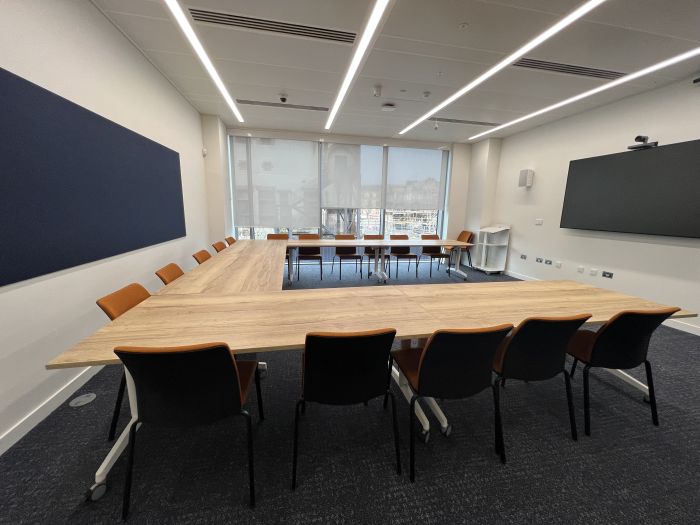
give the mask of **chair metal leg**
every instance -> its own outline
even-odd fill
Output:
[[[398,280],[398,274],[399,276],[398,269],[399,263],[399,259],[397,256],[396,261],[396,277]]]
[[[473,266],[472,264],[471,255],[469,249],[467,249],[466,254],[467,252],[468,263],[470,268],[474,267]],[[459,260],[458,263],[457,265],[459,265]]]
[[[588,437],[591,435],[590,424],[590,403],[589,380],[589,372],[591,367],[587,364],[584,368],[583,372],[584,394],[584,421],[585,433]]]
[[[320,280],[323,280],[323,265],[322,267],[323,262],[321,258],[319,259],[320,275]]]
[[[335,258],[338,256],[334,255],[332,258],[332,266],[331,273],[333,273],[334,269],[334,264]],[[341,262],[342,264],[342,261]]]
[[[300,274],[300,263],[298,257],[297,259],[297,279],[299,282]]]
[[[109,431],[108,436],[108,441],[113,441],[115,437],[116,429],[121,410],[126,383],[126,376],[124,370],[121,377],[114,409]]]
[[[398,418],[397,420],[396,402],[394,394],[391,391],[387,390],[386,395],[387,393],[391,400],[392,412],[393,434],[395,447],[397,474],[401,475],[402,471],[401,469],[400,450],[399,437]]]
[[[342,259],[339,259],[339,279],[342,280]]]
[[[573,380],[574,375],[578,362],[579,362],[577,358],[574,358],[574,360],[571,369],[569,373],[571,379],[572,378]]]
[[[138,420],[131,424],[129,431],[129,446],[127,468],[123,498],[122,516],[122,520],[126,520],[128,516],[130,504],[130,499],[132,480],[136,441],[136,431],[139,424]]]
[[[241,414],[245,417],[246,421],[247,431],[248,453],[249,467],[248,465],[249,473],[250,506],[251,508],[255,508],[255,492],[254,469],[253,441],[252,434],[252,419],[249,413],[245,410],[241,410]]]
[[[418,396],[414,395],[410,402],[409,428],[410,442],[410,481],[415,483],[415,413],[415,406]]]
[[[418,278],[418,270],[419,260],[417,257],[415,260],[415,270],[416,278]],[[409,259],[409,263],[410,265],[410,261]]]
[[[255,373],[255,379],[257,398],[259,417],[260,421],[264,420],[263,400],[262,398],[260,378],[260,371],[256,366]]]
[[[495,449],[497,454],[499,454],[501,463],[506,464],[506,458],[502,424],[500,408],[500,397],[499,395],[498,380],[492,385],[492,389],[494,401],[495,433]]]
[[[301,407],[304,405],[304,401],[305,400],[301,399],[297,402],[295,411],[294,432],[293,457],[292,485],[292,490],[295,490],[296,486],[297,467],[298,445],[298,431],[300,411]]]
[[[659,426],[659,422],[658,417],[656,400],[654,387],[653,380],[651,364],[648,360],[645,360],[645,366],[647,381],[648,391],[648,395],[650,403],[653,424],[656,426]]]
[[[572,438],[575,442],[577,439],[577,429],[576,422],[573,399],[571,384],[569,375],[567,371],[563,370],[565,382],[566,391],[568,408],[570,421],[571,433]]]

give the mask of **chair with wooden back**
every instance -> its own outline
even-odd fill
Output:
[[[575,359],[570,372],[572,377],[579,361],[585,365],[583,372],[585,433],[590,436],[590,404],[589,373],[591,368],[632,369],[644,364],[645,368],[652,421],[655,426],[659,425],[652,370],[648,355],[650,339],[655,330],[669,317],[681,309],[676,307],[670,307],[654,310],[629,310],[618,313],[595,332],[588,330],[579,330],[572,339],[567,351]]]
[[[214,243],[213,242],[212,246],[216,251],[217,253],[222,251],[228,246],[222,241],[218,241]]]
[[[175,263],[170,263],[155,272],[162,282],[166,285],[172,282],[184,274],[183,270]]]
[[[150,297],[150,293],[141,285],[137,283],[132,283],[112,293],[97,300],[96,303],[108,317],[112,321],[143,301]],[[117,425],[120,413],[126,385],[126,377],[123,372],[121,377],[109,430],[108,435],[109,442],[114,439]]]
[[[474,236],[473,232],[466,230],[461,231],[456,240],[467,243],[471,243]],[[466,247],[461,250],[467,254],[468,262],[470,268],[472,267],[472,263],[470,251],[470,247]],[[456,266],[457,268],[462,261],[457,261]]]
[[[260,421],[264,418],[257,361],[238,361],[233,357],[229,348],[225,343],[209,343],[198,345],[163,348],[119,347],[114,350],[128,371],[133,381],[136,393],[137,416],[129,428],[129,446],[122,512],[122,518],[126,520],[129,510],[137,430],[139,426],[148,426],[172,428],[188,428],[211,424],[232,416],[242,415],[246,420],[247,432],[250,506],[255,507],[254,465],[251,416],[243,407],[247,399],[251,384],[255,380]]]
[[[418,269],[419,255],[411,252],[410,246],[392,246],[388,257],[396,257],[396,278],[398,278],[398,268],[400,259],[404,259],[408,261],[407,271],[410,269],[410,261],[414,259],[416,267],[416,279],[418,276]],[[395,234],[390,236],[390,240],[409,240],[409,236],[405,234]],[[391,277],[391,266],[389,263],[389,277]]]
[[[365,332],[343,333],[309,333],[306,337],[302,375],[302,395],[296,405],[294,435],[292,489],[296,488],[297,463],[299,434],[299,421],[307,402],[331,405],[350,405],[362,403],[366,404],[371,399],[387,396],[391,398],[392,407],[393,432],[397,474],[401,473],[398,427],[394,394],[390,390],[391,369],[389,365],[390,350],[396,333],[395,329],[380,329]]]
[[[197,261],[198,265],[203,263],[211,258],[211,254],[206,250],[201,250],[193,254],[193,258]]]
[[[531,317],[522,321],[502,343],[494,360],[494,371],[504,386],[507,379],[514,379],[528,381],[541,381],[550,379],[560,374],[564,376],[572,439],[577,441],[577,432],[573,400],[569,374],[565,368],[566,353],[569,342],[578,329],[590,318],[590,313],[566,317]]]
[[[505,464],[505,451],[503,443],[503,431],[501,421],[498,385],[492,380],[492,364],[497,349],[512,328],[513,324],[504,324],[487,328],[439,330],[432,334],[423,348],[403,348],[392,352],[392,356],[414,393],[410,402],[410,418],[409,422],[410,442],[410,481],[415,482],[415,406],[421,398],[427,397],[443,399],[461,399],[471,397],[490,387],[493,394],[495,410],[495,450]]]
[[[227,242],[229,246],[233,245],[236,241],[236,240],[234,237],[230,236],[226,237],[225,236],[225,241]]]
[[[317,260],[319,263],[320,279],[323,280],[323,263],[321,251],[321,248],[317,246],[313,246],[309,247],[301,247],[298,249],[297,260],[297,281],[300,277],[300,261],[305,260]],[[299,234],[298,236],[299,240],[320,240],[320,234]]]
[[[448,259],[448,273],[449,271],[449,260],[451,256],[449,252],[444,252],[440,246],[422,246],[421,257],[425,256],[430,258],[430,277],[432,277],[432,265],[434,260],[438,258],[438,270],[439,270],[441,261],[444,259]],[[441,238],[436,234],[421,234],[421,240],[438,240]]]
[[[357,252],[357,247],[347,246],[335,247],[335,253],[332,260],[332,273],[336,256],[339,260],[339,279],[342,280],[342,264],[343,260],[355,260],[356,272],[357,270],[357,262],[360,261],[360,275],[362,279],[362,259],[363,255]],[[352,234],[335,234],[335,240],[354,240],[357,238]]]
[[[376,257],[376,253],[375,248],[371,247],[364,247],[363,257],[367,257],[368,265],[367,274],[369,279],[371,275],[370,264],[371,260]],[[384,240],[384,235],[376,234],[364,234],[362,239],[369,240]]]

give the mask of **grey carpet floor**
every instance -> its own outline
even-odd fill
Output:
[[[280,352],[264,355],[270,370],[262,385],[267,420],[259,424],[254,416],[257,508],[248,508],[244,423],[237,419],[194,430],[165,430],[143,427],[139,432],[130,523],[441,523],[698,523],[700,508],[700,398],[697,360],[700,338],[662,326],[652,339],[650,358],[654,365],[661,427],[652,426],[649,408],[637,391],[601,370],[592,373],[592,437],[583,436],[582,392],[580,376],[573,383],[580,435],[578,443],[570,439],[563,379],[535,383],[508,383],[502,397],[508,463],[502,466],[493,452],[492,400],[488,391],[467,400],[441,403],[454,429],[449,439],[433,429],[428,444],[417,443],[417,483],[408,481],[408,404],[398,403],[404,476],[395,474],[389,410],[384,412],[380,399],[366,406],[331,407],[309,404],[301,426],[298,489],[290,491],[293,416],[300,385],[300,353]],[[0,523],[119,523],[125,461],[122,457],[110,474],[107,494],[98,502],[86,503],[83,496],[110,445],[105,440],[120,371],[117,367],[106,367],[77,393],[96,392],[96,401],[78,408],[62,405],[0,458]],[[294,287],[321,286],[313,267],[302,268],[301,280]],[[360,285],[353,272],[346,271],[342,285]],[[128,407],[124,403],[120,428],[128,421]],[[448,276],[434,273],[433,282],[448,282]],[[491,279],[470,271],[470,281]],[[341,284],[329,275],[322,285]],[[401,285],[417,281],[400,275]],[[248,408],[256,415],[254,395]],[[428,282],[426,273],[417,282]]]

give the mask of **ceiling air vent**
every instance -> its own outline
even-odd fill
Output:
[[[330,109],[326,107],[315,106],[301,105],[277,102],[258,101],[252,100],[240,99],[236,99],[236,103],[243,105],[262,106],[267,107],[282,108],[303,110],[314,111],[319,111],[326,112]]]
[[[190,13],[195,21],[256,30],[332,41],[337,42],[353,44],[356,37],[356,33],[290,23],[231,14],[199,9],[190,8]]]
[[[479,121],[464,120],[447,118],[435,117],[430,120],[440,122],[446,123],[461,124],[467,125],[488,126],[497,126],[501,124],[495,123]]]
[[[582,66],[545,61],[528,58],[523,58],[513,63],[513,66],[518,67],[555,72],[586,77],[614,80],[626,75],[624,73],[615,71],[592,68]]]

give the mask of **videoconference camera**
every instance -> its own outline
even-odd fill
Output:
[[[648,136],[641,135],[637,135],[634,140],[635,140],[636,144],[631,145],[626,148],[629,150],[634,151],[650,149],[658,146],[658,141],[652,142],[648,142],[649,138]]]

